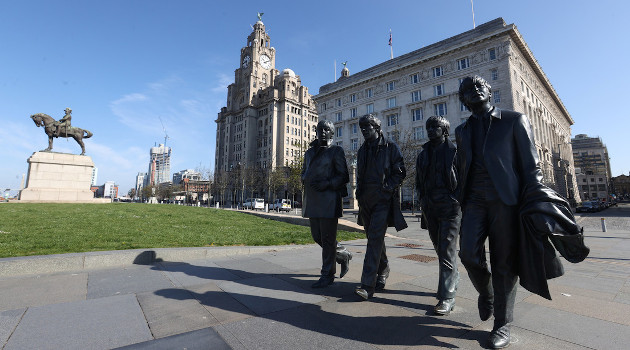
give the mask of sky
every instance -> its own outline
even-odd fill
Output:
[[[630,55],[626,17],[630,10],[629,1],[474,0],[472,7],[470,0],[346,1],[311,1],[111,0],[107,1],[83,0],[69,1],[0,0],[0,191],[10,187],[15,194],[28,170],[27,160],[34,152],[47,148],[47,136],[28,118],[34,113],[46,113],[59,120],[68,106],[73,110],[72,125],[92,131],[95,136],[85,140],[86,152],[98,169],[98,184],[113,180],[119,187],[119,194],[125,194],[134,186],[137,172],[148,172],[149,148],[165,141],[172,148],[171,173],[186,169],[214,170],[217,112],[226,104],[227,86],[234,81],[234,72],[239,66],[240,52],[260,12],[276,54],[276,69],[293,69],[312,94],[339,75],[344,61],[352,74],[390,59],[389,31],[392,31],[394,57],[472,29],[476,25],[502,17],[507,24],[515,24],[574,120],[572,135],[583,134],[600,137],[608,148],[613,176],[630,173],[630,153],[628,149],[628,110],[622,85],[629,76],[625,67]],[[73,139],[54,139],[54,151],[80,154],[80,148]]]

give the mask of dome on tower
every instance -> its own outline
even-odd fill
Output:
[[[284,69],[282,73],[284,77],[293,77],[297,76],[295,74],[291,69],[287,68],[288,69]]]

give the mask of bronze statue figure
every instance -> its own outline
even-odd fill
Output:
[[[352,254],[336,240],[338,220],[342,215],[342,198],[348,195],[346,185],[349,181],[348,169],[343,148],[332,144],[335,127],[331,121],[322,120],[317,123],[317,138],[310,144],[310,148],[305,153],[301,178],[304,185],[302,215],[309,219],[312,237],[316,243],[322,247],[322,266],[320,279],[312,285],[312,288],[323,288],[333,283],[336,271],[336,262],[341,264],[340,279],[348,272],[349,264]]]
[[[426,122],[426,128],[429,141],[424,144],[416,162],[416,189],[421,202],[423,221],[429,231],[429,235],[439,259],[439,275],[437,295],[438,303],[434,308],[434,313],[438,315],[448,315],[454,307],[456,293],[459,281],[459,275],[457,265],[457,239],[459,232],[461,217],[461,211],[459,203],[455,197],[457,187],[456,148],[452,141],[448,139],[450,124],[446,118],[439,116],[432,116]]]
[[[62,137],[66,138],[71,137],[80,145],[82,151],[81,155],[85,155],[85,147],[82,139],[92,137],[93,133],[87,130],[71,126],[71,108],[66,108],[64,117],[57,121],[49,115],[42,113],[37,113],[30,116],[34,122],[39,127],[43,127],[49,141],[49,147],[41,151],[51,151],[53,147],[53,138]]]
[[[364,226],[368,241],[365,255],[360,287],[355,290],[355,294],[366,300],[372,297],[375,291],[384,289],[390,270],[385,248],[384,239],[387,228],[393,226],[399,231],[408,227],[401,211],[398,190],[406,175],[403,157],[396,143],[386,138],[381,131],[381,121],[372,114],[361,116],[359,123],[360,128],[365,140],[357,153],[357,175],[356,196],[359,206],[358,224]]]
[[[510,327],[513,317],[517,279],[528,290],[550,299],[546,280],[563,275],[562,266],[549,241],[554,244],[560,253],[571,262],[579,262],[588,255],[588,248],[583,245],[583,236],[566,202],[541,183],[542,176],[529,119],[523,114],[513,111],[503,110],[491,105],[491,87],[482,77],[465,77],[459,87],[459,99],[473,114],[456,129],[458,176],[459,185],[457,198],[463,209],[460,234],[460,257],[474,286],[479,293],[478,302],[479,316],[484,321],[494,315],[494,325],[488,339],[488,346],[495,349],[507,347],[510,343]],[[484,244],[487,238],[489,242],[491,273],[488,267]],[[541,232],[540,228],[545,228],[546,232]]]

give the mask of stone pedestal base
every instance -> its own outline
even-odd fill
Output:
[[[35,152],[28,160],[29,168],[26,188],[20,192],[20,202],[94,203],[103,202],[94,198],[94,193],[90,190],[92,171],[94,164],[91,157],[71,154],[48,152]]]

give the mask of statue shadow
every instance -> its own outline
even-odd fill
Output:
[[[337,281],[327,288],[313,289],[309,286],[320,276],[311,274],[289,273],[259,273],[230,268],[194,265],[187,263],[172,262],[156,265],[154,269],[179,274],[181,279],[193,278],[194,285],[183,285],[182,289],[172,288],[157,290],[153,294],[176,300],[196,300],[218,319],[228,317],[219,321],[226,327],[232,320],[256,317],[267,321],[263,325],[270,332],[286,332],[282,324],[308,331],[348,340],[372,344],[402,346],[431,346],[449,348],[459,348],[454,344],[449,343],[448,339],[467,339],[480,341],[488,333],[472,329],[471,325],[445,317],[430,315],[434,306],[415,302],[408,299],[433,297],[433,293],[398,289],[388,289],[368,301],[362,301],[354,293],[356,282]]]

